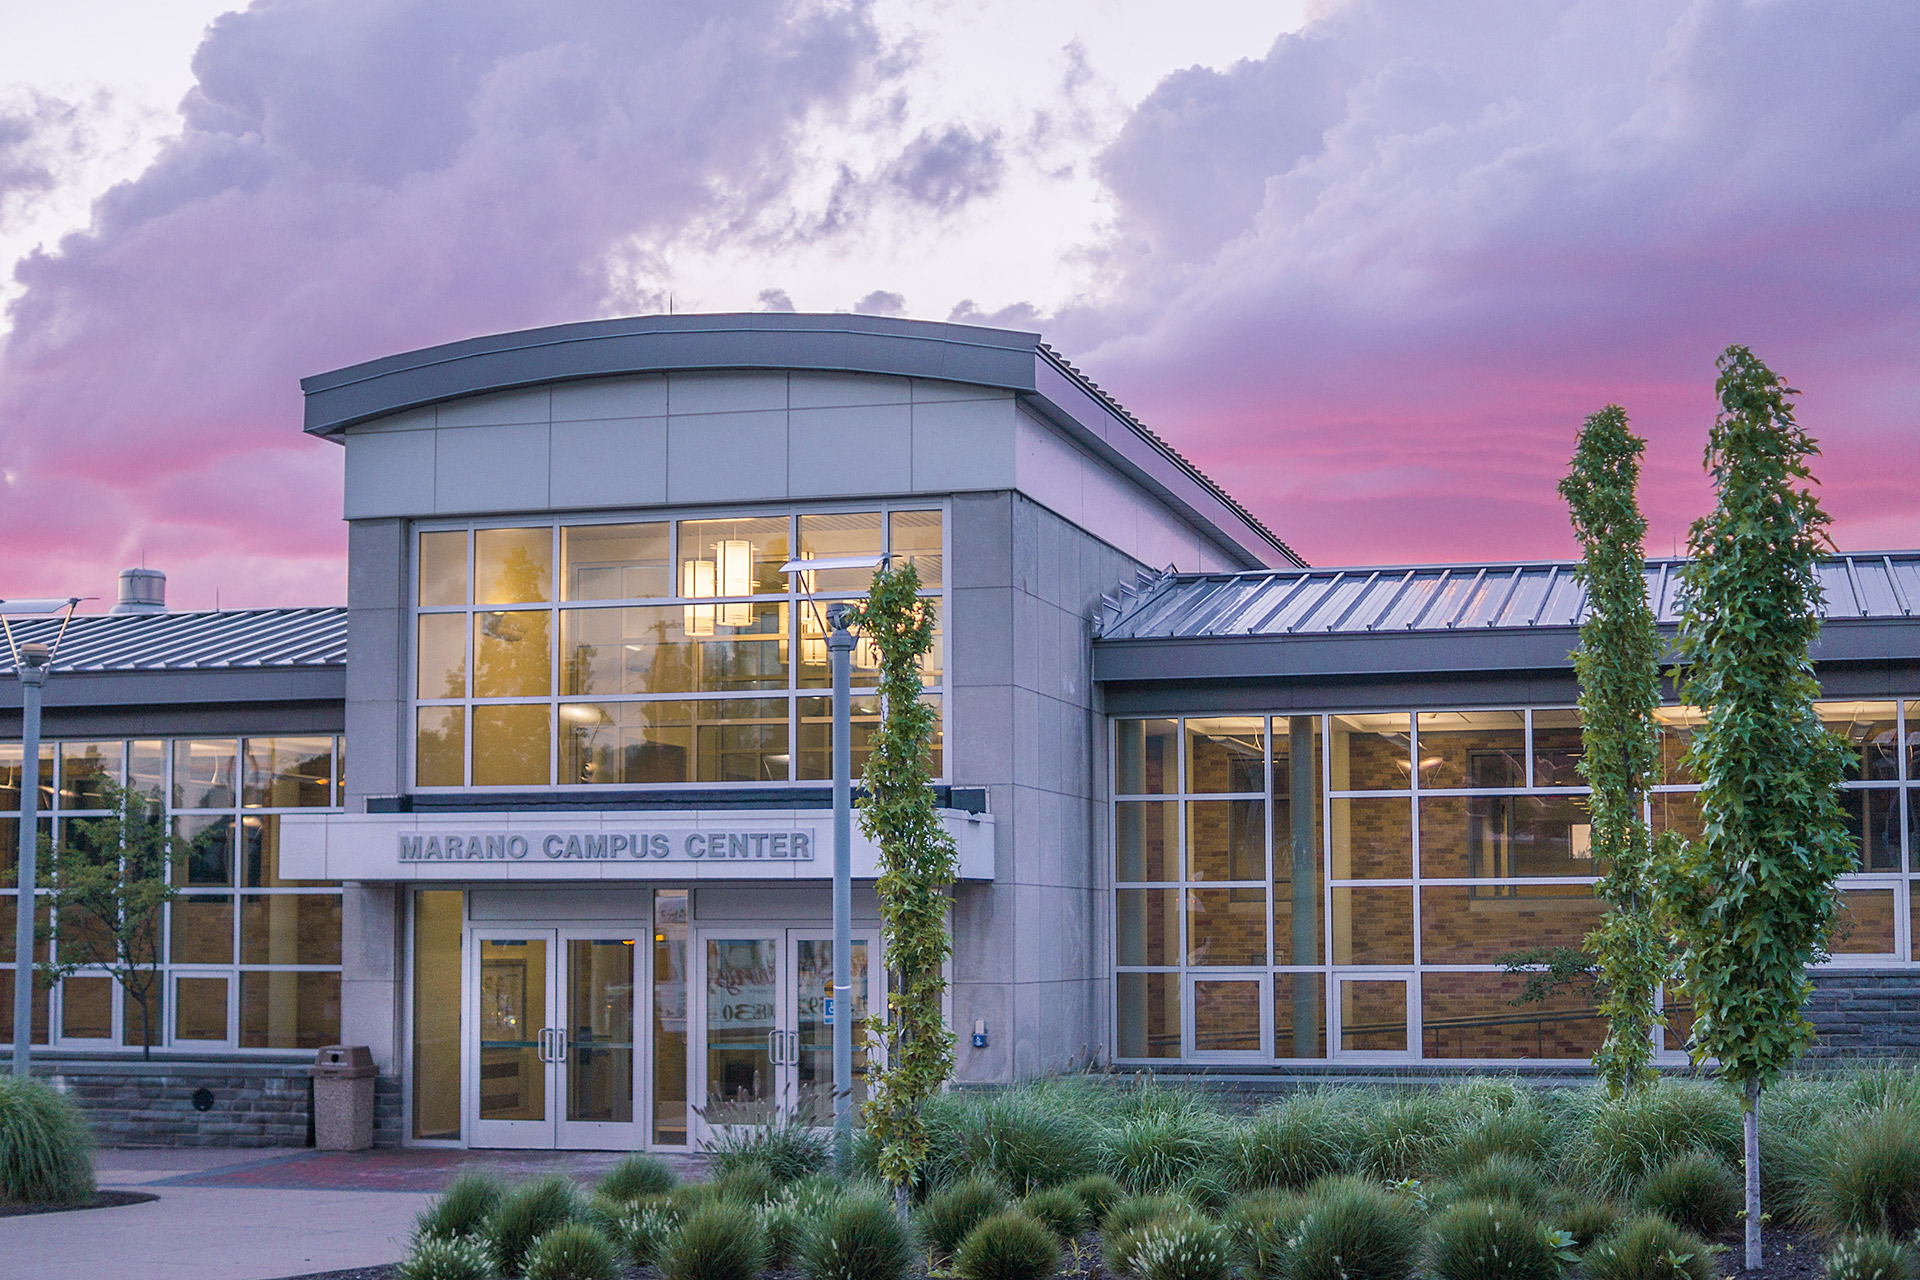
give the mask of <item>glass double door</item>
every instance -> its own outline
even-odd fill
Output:
[[[535,929],[475,931],[468,988],[475,1005],[467,1022],[475,1039],[468,1057],[473,1145],[487,1147],[639,1149],[645,1141],[638,1108],[640,1056],[636,1051],[636,1008],[642,935],[635,931]]]
[[[822,1128],[833,1123],[833,1021],[847,1011],[837,1010],[832,991],[833,946],[831,930],[709,927],[696,935],[690,1018],[700,1035],[695,1047],[697,1116],[708,1135],[727,1126],[764,1123],[778,1116]],[[868,1015],[880,997],[876,942],[871,930],[855,930],[851,961],[853,1062],[852,1103],[857,1109],[865,1100]]]

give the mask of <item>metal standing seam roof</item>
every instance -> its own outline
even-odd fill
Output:
[[[1096,633],[1102,641],[1430,633],[1578,627],[1588,602],[1570,561],[1357,568],[1147,576],[1103,600]],[[1821,563],[1819,574],[1825,597],[1823,615],[1828,621],[1913,620],[1920,605],[1920,551],[1838,554]],[[1679,559],[1649,560],[1645,577],[1660,625],[1679,622]]]
[[[57,672],[98,673],[160,671],[251,670],[344,666],[347,650],[347,609],[339,607],[130,614],[76,614],[60,643],[52,665]],[[10,624],[15,644],[37,641],[51,645],[60,629],[60,619],[12,619]],[[14,659],[11,649],[0,641],[0,672],[13,673]]]

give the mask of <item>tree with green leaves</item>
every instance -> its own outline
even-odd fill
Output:
[[[1741,1089],[1745,1103],[1746,1267],[1761,1263],[1758,1116],[1761,1093],[1815,1038],[1802,1009],[1811,989],[1807,966],[1825,958],[1838,898],[1834,880],[1852,865],[1850,839],[1838,789],[1843,773],[1843,745],[1824,728],[1814,709],[1818,689],[1809,652],[1819,630],[1821,591],[1816,566],[1831,542],[1806,459],[1818,448],[1793,417],[1792,388],[1745,347],[1733,346],[1721,354],[1716,388],[1721,408],[1710,434],[1705,463],[1718,491],[1715,508],[1692,526],[1683,577],[1680,643],[1685,697],[1705,713],[1685,759],[1701,785],[1702,834],[1655,864],[1654,882],[1679,946],[1684,987],[1696,1010],[1690,1050],[1697,1060],[1716,1059],[1720,1075]]]
[[[1595,888],[1610,909],[1586,940],[1608,1029],[1592,1061],[1614,1097],[1626,1096],[1650,1079],[1657,994],[1671,971],[1671,948],[1655,917],[1650,871],[1653,848],[1641,802],[1657,749],[1654,710],[1659,705],[1661,641],[1646,589],[1643,541],[1648,527],[1635,495],[1645,441],[1631,432],[1624,408],[1612,404],[1585,420],[1568,473],[1558,485],[1584,556],[1574,572],[1587,590],[1587,610],[1573,660],[1580,687],[1583,753],[1577,768],[1591,785],[1591,853],[1605,873]]]
[[[863,1113],[868,1129],[879,1141],[879,1167],[902,1206],[914,1175],[926,1158],[928,1141],[921,1110],[952,1074],[954,1041],[943,1016],[945,964],[951,949],[947,918],[957,861],[953,840],[940,821],[931,785],[930,757],[936,712],[922,697],[922,662],[934,645],[934,603],[919,596],[919,573],[910,562],[897,570],[886,564],[877,571],[856,621],[877,652],[884,717],[872,740],[863,771],[859,814],[863,832],[878,845],[880,874],[877,885],[889,982],[886,1017],[873,1028],[885,1045],[885,1066],[873,1076]]]
[[[156,799],[102,778],[100,784],[102,804],[113,811],[105,818],[69,820],[58,847],[42,838],[50,927],[54,933],[53,958],[39,967],[49,984],[82,969],[104,971],[118,981],[126,997],[125,1017],[138,1018],[143,1056],[148,1057],[157,1032],[162,971],[161,912],[179,893],[169,878],[169,865],[185,857],[191,842],[175,839]]]

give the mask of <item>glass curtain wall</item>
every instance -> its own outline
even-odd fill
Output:
[[[831,701],[825,610],[834,601],[863,598],[871,570],[779,571],[787,561],[886,552],[917,565],[928,602],[944,601],[943,516],[939,509],[884,509],[635,522],[423,529],[416,541],[415,780],[420,788],[781,784],[831,778]],[[875,654],[863,643],[854,652],[854,757],[857,770],[880,715]],[[944,667],[939,639],[924,667],[925,697],[939,711],[943,703]],[[941,743],[936,728],[933,769],[942,772]]]
[[[1600,916],[1586,789],[1575,768],[1581,752],[1579,716],[1572,707],[1118,720],[1114,724],[1115,1055],[1124,1062],[1222,1057],[1311,1060],[1339,1052],[1445,1060],[1586,1059],[1604,1031],[1589,991],[1568,989],[1540,1002],[1518,1003],[1523,978],[1504,972],[1503,961],[1534,948],[1578,947]],[[1822,702],[1822,718],[1853,747],[1846,792],[1859,850],[1833,946],[1835,967],[1911,963],[1920,901],[1920,838],[1913,825],[1920,794],[1920,701]],[[1698,712],[1662,708],[1659,766],[1646,808],[1654,829],[1698,834],[1697,784],[1680,763]],[[1669,1010],[1683,1029],[1687,1010]]]
[[[279,873],[279,824],[283,813],[340,807],[342,791],[340,740],[334,735],[288,735],[275,737],[60,741],[42,744],[41,834],[58,842],[83,839],[88,821],[109,817],[104,783],[111,781],[144,795],[161,808],[181,850],[168,875],[180,895],[161,912],[160,975],[145,992],[129,992],[97,965],[74,973],[36,1000],[36,1040],[70,1048],[242,1051],[309,1050],[338,1040],[340,1015],[341,895],[338,883],[288,880]],[[0,894],[0,969],[0,1008],[10,1017],[22,756],[17,743],[0,743],[0,859],[5,889]],[[80,958],[96,957],[95,940],[62,931],[51,944]]]

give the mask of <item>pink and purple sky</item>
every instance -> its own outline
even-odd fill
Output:
[[[345,595],[340,450],[301,435],[298,377],[391,352],[503,329],[658,310],[858,310],[1034,327],[1318,564],[1567,556],[1572,544],[1554,488],[1582,416],[1617,400],[1650,442],[1644,490],[1654,554],[1670,553],[1710,499],[1700,466],[1718,351],[1748,343],[1798,387],[1838,545],[1857,550],[1920,546],[1920,6],[1876,0],[1347,0],[1343,3],[957,0],[938,9],[904,0],[574,0],[530,7],[498,0],[264,0],[225,14],[216,0],[78,0],[37,13],[0,55],[0,291],[0,595],[112,594],[115,570],[142,562],[167,570],[176,608],[336,603]]]

